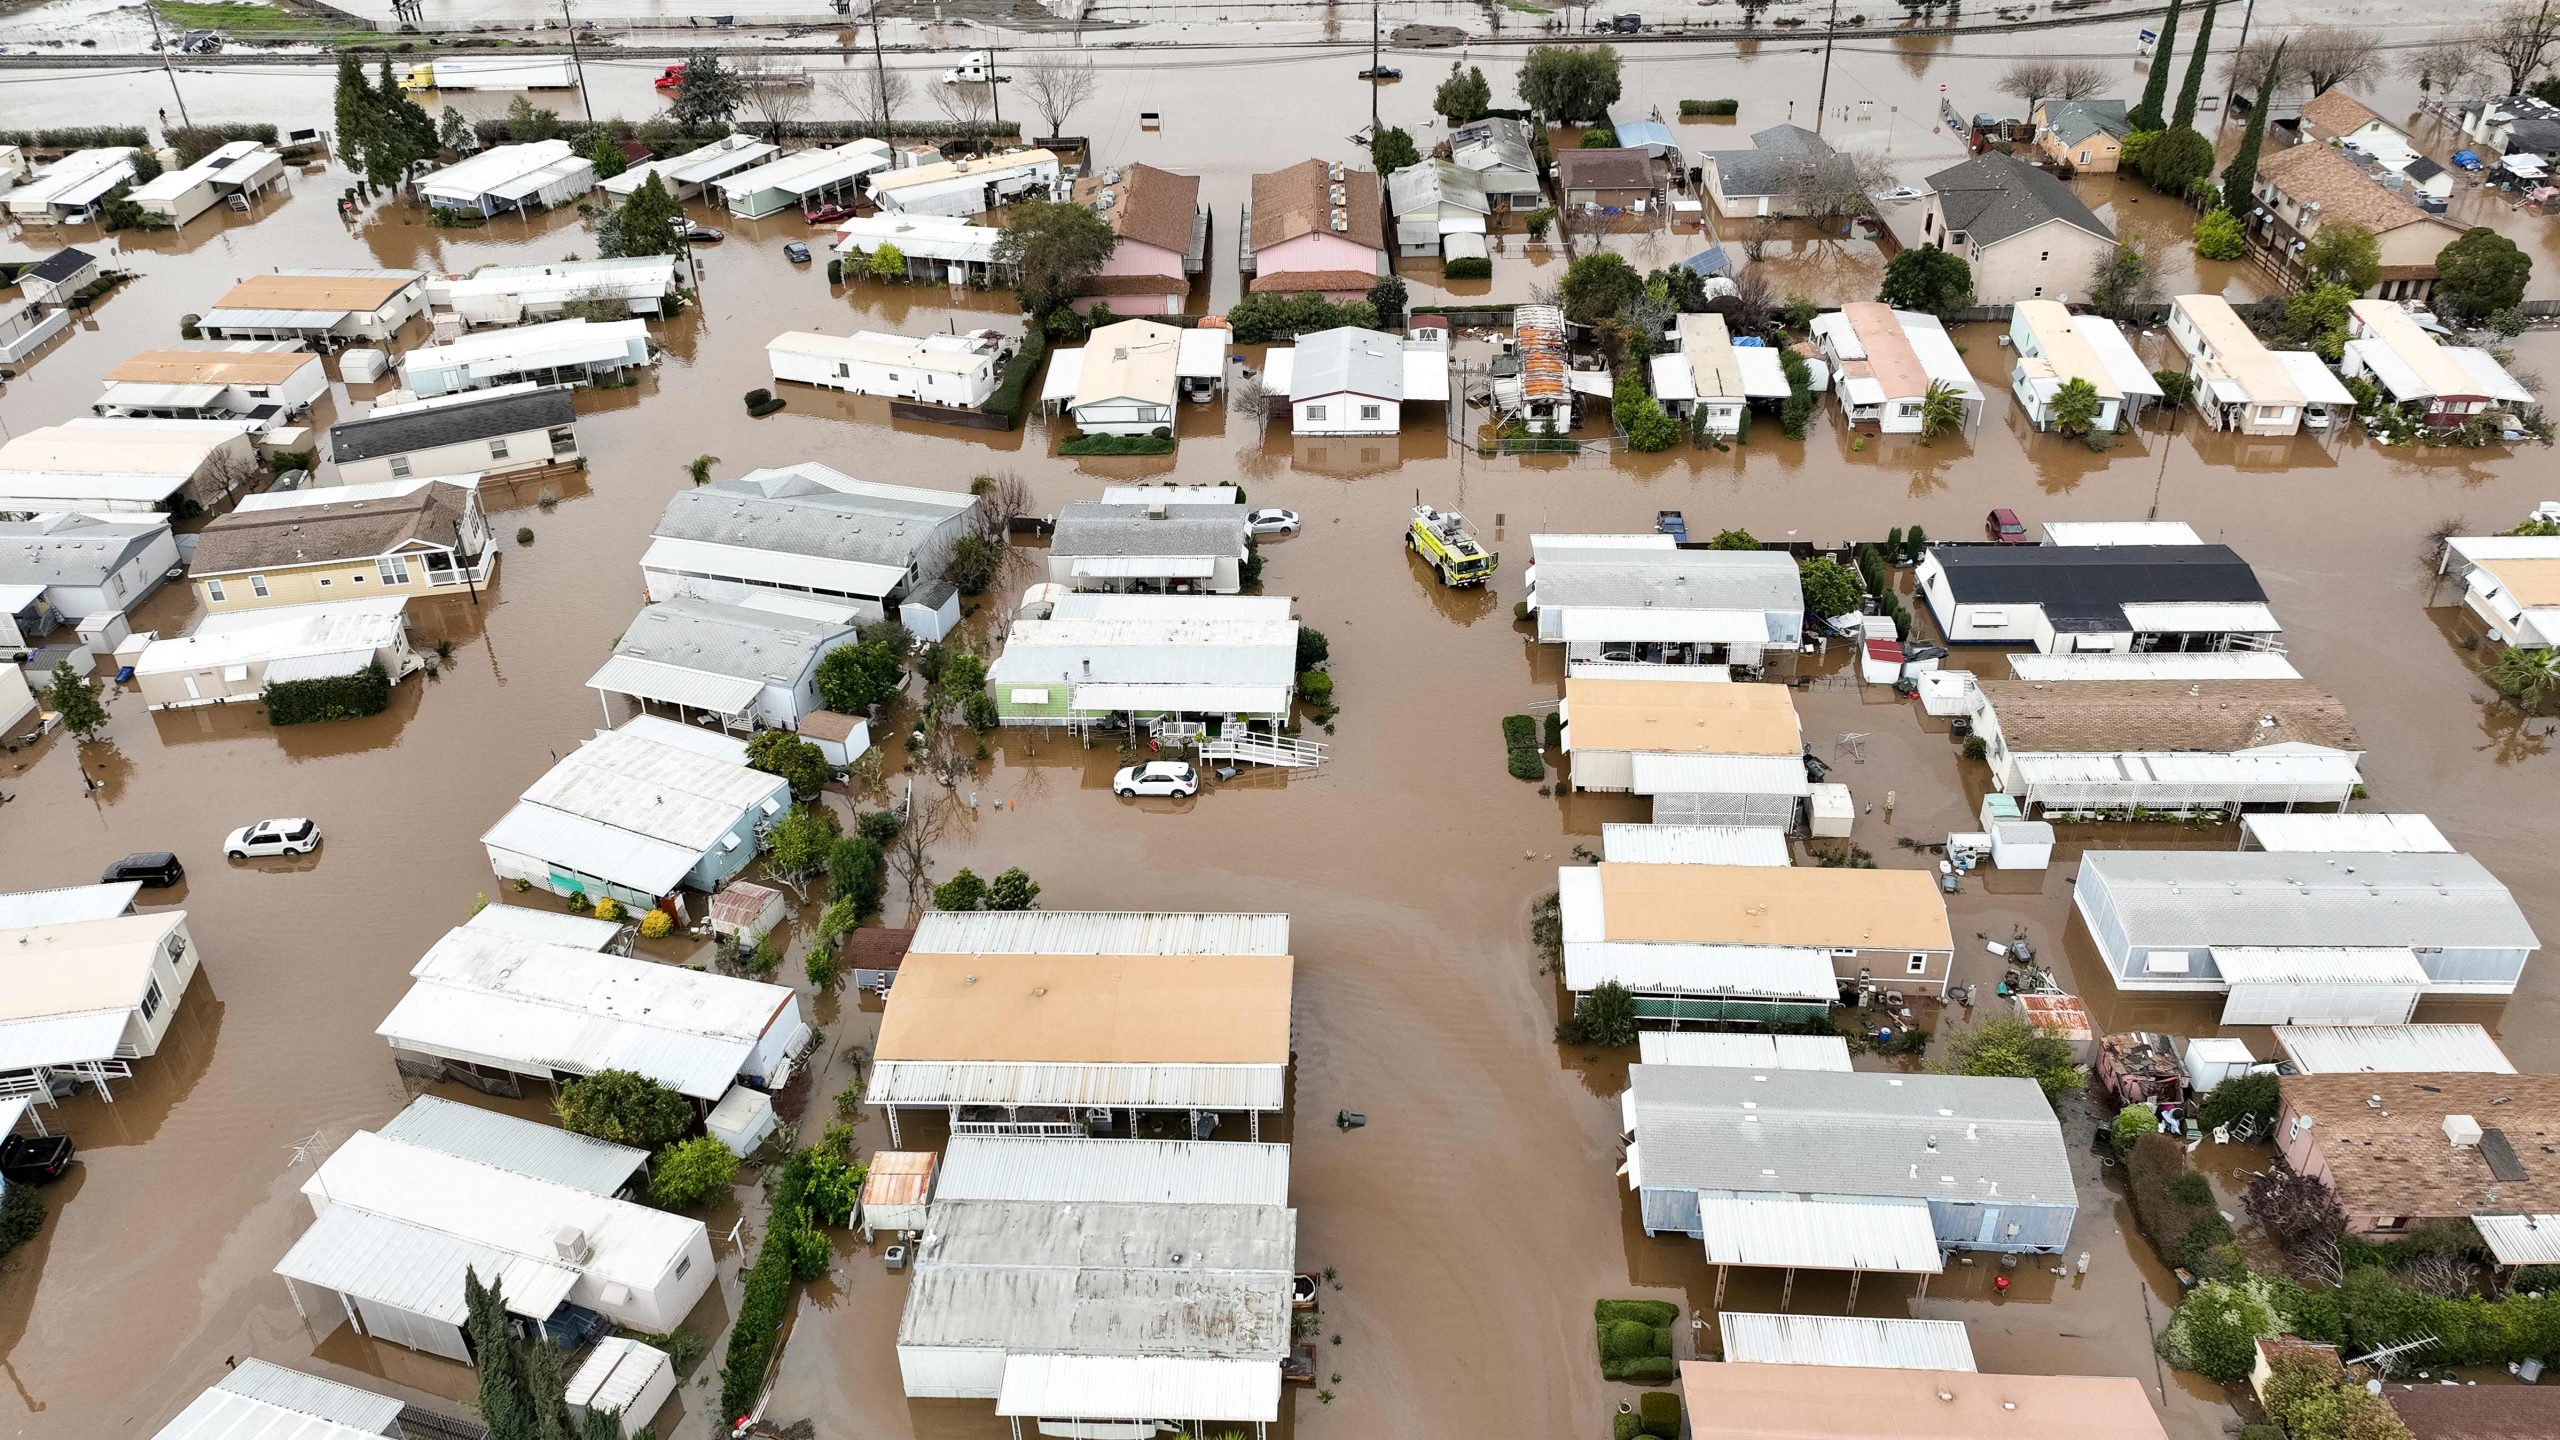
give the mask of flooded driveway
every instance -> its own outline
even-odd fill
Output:
[[[270,1268],[309,1218],[298,1188],[327,1147],[394,1114],[408,1094],[374,1030],[431,940],[498,892],[476,837],[597,719],[585,681],[643,598],[635,559],[691,456],[716,454],[719,475],[813,458],[869,478],[961,488],[976,474],[1019,470],[1047,510],[1127,478],[1234,484],[1305,516],[1304,534],[1268,544],[1265,585],[1330,637],[1341,713],[1326,767],[1294,778],[1254,774],[1180,807],[1111,797],[1112,750],[1006,735],[949,800],[965,812],[936,869],[1025,867],[1051,907],[1290,911],[1298,957],[1295,1173],[1303,1266],[1336,1270],[1319,1361],[1335,1400],[1291,1392],[1300,1435],[1593,1433],[1618,1397],[1593,1364],[1590,1302],[1643,1293],[1710,1310],[1713,1280],[1693,1243],[1643,1239],[1615,1168],[1622,1058],[1556,1048],[1557,989],[1527,942],[1528,909],[1606,820],[1640,818],[1626,799],[1558,798],[1505,776],[1498,717],[1554,701],[1562,673],[1511,621],[1533,532],[1641,529],[1671,507],[1699,526],[1831,544],[1912,525],[1961,538],[1996,504],[2027,520],[2181,518],[2255,562],[2303,672],[2344,698],[2368,743],[2372,807],[2423,811],[2511,883],[2542,932],[2559,935],[2550,729],[2495,704],[2432,587],[2425,538],[2451,519],[2502,529],[2552,493],[2550,452],[2381,450],[2360,440],[2235,441],[2178,416],[2102,454],[2024,430],[1999,394],[1970,439],[1851,441],[1823,416],[1802,444],[1762,424],[1740,448],[1603,460],[1484,461],[1419,416],[1397,440],[1300,441],[1219,409],[1186,408],[1176,456],[1080,462],[1051,458],[1047,432],[951,432],[890,420],[873,403],[793,389],[781,414],[750,422],[739,395],[768,381],[762,347],[784,328],[930,330],[1005,317],[1000,299],[864,284],[841,290],[777,253],[806,226],[711,217],[731,238],[702,252],[703,304],[660,329],[669,359],[637,388],[579,397],[588,473],[491,497],[509,553],[479,605],[448,598],[412,610],[422,641],[451,640],[452,658],[372,720],[273,732],[246,711],[149,714],[124,695],[102,740],[0,757],[0,873],[11,888],[81,883],[127,850],[174,848],[192,865],[188,887],[145,899],[189,909],[205,964],[163,1051],[114,1092],[57,1109],[86,1163],[47,1194],[55,1218],[0,1274],[7,1434],[82,1438],[155,1426],[238,1355],[305,1363],[401,1394],[467,1395],[464,1371],[297,1315]],[[470,266],[594,253],[573,216],[447,232],[395,211],[350,232],[331,212],[345,176],[320,171],[254,218],[223,216],[116,248],[139,277],[0,391],[0,422],[13,434],[87,410],[104,372],[247,274],[282,264]],[[1986,1369],[2130,1374],[2157,1386],[2174,1436],[2214,1436],[2228,1416],[2218,1393],[2161,1373],[2148,1346],[2173,1288],[2083,1158],[2080,1277],[2027,1269],[2006,1296],[1961,1263],[1915,1304],[1906,1286],[1869,1281],[1859,1311],[1966,1320]],[[1003,1435],[988,1406],[902,1399],[892,1345],[903,1281],[850,1243],[799,1316],[774,1409],[837,1436]],[[1840,769],[1861,803],[1857,841],[1889,864],[1971,822],[1983,774],[1888,692],[1828,681],[1800,693],[1807,737],[1828,758],[1844,733],[1871,737]],[[1205,171],[1204,196],[1229,219],[1251,173],[1338,144],[1220,123],[1213,76],[1165,69],[1166,131],[1135,129],[1154,96],[1114,85],[1086,118],[1106,157]],[[1962,981],[1996,977],[1979,941],[2027,928],[2071,977],[2092,967],[2067,927],[2069,857],[2085,844],[2230,843],[2230,836],[2109,826],[2071,835],[2052,872],[1984,877],[1951,899]],[[1491,588],[1450,592],[1405,558],[1398,537],[1416,501],[1462,509],[1506,560]],[[2560,968],[2539,964],[2508,1006],[2428,1006],[2421,1016],[2493,1023],[2525,1068],[2560,1066]],[[330,842],[310,864],[226,866],[212,849],[227,828],[273,813],[315,816]],[[312,80],[222,74],[223,114],[327,113]],[[2209,1031],[2212,1004],[2117,997],[2096,977],[2090,1001],[2103,1024]],[[152,100],[153,76],[31,86],[47,116]],[[1252,73],[1356,120],[1339,57]],[[833,1056],[865,1046],[877,1018],[837,997],[817,1003]],[[1976,372],[2002,391],[2003,353],[1982,327],[1959,332]],[[1714,84],[1644,61],[1632,72],[1648,97]],[[144,623],[179,630],[194,607],[180,590],[154,597]],[[1774,1306],[1775,1277],[1736,1277],[1727,1305]],[[2560,375],[2560,342],[2522,341],[2521,368]],[[1846,1288],[1807,1276],[1793,1304],[1835,1311]],[[700,1433],[703,1392],[688,1386],[676,1433]],[[714,1223],[726,1294],[740,1256]],[[693,1322],[707,1337],[727,1321],[718,1297]],[[1407,120],[1428,93],[1410,82],[1394,99]],[[1325,1123],[1340,1108],[1366,1112],[1364,1130]]]

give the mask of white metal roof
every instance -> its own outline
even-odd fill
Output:
[[[397,1400],[248,1357],[239,1360],[221,1381],[199,1393],[189,1405],[154,1434],[151,1440],[375,1440],[398,1433],[397,1423],[404,1406]]]
[[[1724,1361],[1972,1372],[1978,1368],[1962,1321],[1720,1311],[1718,1322]]]
[[[585,1073],[612,1068],[632,1069],[706,1102],[717,1102],[748,1062],[758,1042],[773,1026],[798,1024],[796,999],[786,987],[457,927],[436,943],[411,971],[417,982],[376,1030],[395,1045],[448,1055],[481,1056],[511,1067]]]
[[[2301,1073],[2407,1073],[2430,1072],[2513,1074],[2518,1072],[2485,1028],[2475,1024],[2409,1024],[2387,1025],[2277,1026],[2273,1033],[2278,1045]]]
[[[2120,606],[2133,630],[2138,633],[2277,633],[2283,628],[2266,604],[2253,602],[2153,602],[2127,601]]]
[[[1632,756],[1633,787],[1637,794],[1688,793],[1779,795],[1800,797],[1810,794],[1810,785],[1801,756],[1711,755],[1667,754],[1639,752]]]
[[[664,896],[677,888],[706,852],[627,831],[606,823],[520,801],[482,836],[483,845],[554,865],[567,867],[643,894]]]
[[[930,912],[917,919],[909,954],[965,954],[1282,956],[1289,954],[1289,917],[1286,913],[1137,912],[1035,910],[1023,911]]]
[[[151,967],[186,920],[184,911],[151,912],[0,931],[0,1024],[0,1073],[113,1057],[128,1018],[142,1005],[151,984]]]
[[[0,1020],[0,1074],[12,1074],[40,1068],[113,1058],[122,1040],[132,1010],[123,1007],[22,1019]]]
[[[872,251],[885,244],[895,248],[902,256],[962,263],[991,263],[1003,231],[994,227],[976,225],[963,218],[886,212],[875,215],[848,219],[838,227],[838,250],[847,255]]]
[[[1603,827],[1603,860],[1622,863],[1676,863],[1784,867],[1791,863],[1784,830],[1773,827],[1606,823]]]
[[[630,1337],[612,1336],[599,1340],[566,1384],[564,1399],[569,1406],[588,1411],[607,1411],[622,1414],[627,1422],[637,1423],[650,1418],[628,1413],[660,1371],[671,1369],[673,1361],[667,1353]]]
[[[1641,1064],[1705,1065],[1732,1068],[1848,1071],[1853,1068],[1845,1037],[1835,1035],[1820,1036],[1735,1032],[1661,1031],[1647,1030],[1638,1034]]]
[[[9,194],[8,205],[15,214],[38,214],[48,205],[80,205],[96,198],[133,174],[132,158],[136,152],[132,147],[107,147],[73,151],[45,166]]]
[[[2428,973],[2412,951],[2404,947],[2218,946],[2210,947],[2217,970],[2231,984],[2426,986],[2429,982]]]
[[[1559,630],[1555,638],[1571,643],[1668,642],[1770,644],[1773,640],[1765,612],[1758,608],[1639,608],[1544,602],[1541,607],[1558,610]]]
[[[872,173],[887,170],[894,158],[889,146],[879,139],[863,138],[835,147],[788,153],[755,168],[728,175],[719,182],[724,193],[746,195],[770,189],[805,195]]]
[[[678,185],[701,184],[764,162],[779,152],[775,145],[732,133],[683,154],[638,164],[600,182],[605,191],[621,199],[635,192],[652,173]]]
[[[495,146],[429,174],[419,182],[419,190],[427,196],[476,201],[481,195],[504,194],[512,198],[527,181],[549,174],[564,163],[581,159],[567,140],[551,140]]]
[[[1944,1264],[1926,1200],[1882,1201],[1807,1200],[1773,1196],[1701,1196],[1699,1201],[1706,1256],[1712,1264],[1925,1274],[1939,1273]]]
[[[2016,753],[2012,756],[2019,780],[2032,790],[2063,790],[2076,786],[2125,787],[2274,787],[2266,798],[2279,798],[2286,791],[2351,787],[2361,781],[2357,756],[2344,751],[2274,752],[2265,749],[2229,754],[2190,752],[2092,756]]]
[[[1072,558],[1072,573],[1080,577],[1103,578],[1127,578],[1131,577],[1193,579],[1208,578],[1215,573],[1216,559],[1206,556],[1128,556],[1088,555]]]
[[[1176,374],[1185,378],[1215,378],[1223,375],[1230,332],[1222,329],[1187,328],[1183,330],[1177,343]]]
[[[864,1098],[878,1105],[938,1106],[947,1104],[1175,1109],[1276,1112],[1283,1107],[1287,1067],[1275,1064],[1166,1064],[879,1060],[869,1076]]]
[[[134,663],[138,675],[264,662],[361,656],[351,668],[359,668],[379,650],[395,643],[403,630],[405,597],[394,595],[355,600],[284,606],[205,615],[190,635],[151,641]],[[322,673],[346,673],[334,668]]]
[[[114,918],[130,910],[142,886],[137,880],[0,894],[0,931]]]
[[[751,812],[778,815],[787,797],[787,786],[775,776],[665,741],[656,729],[627,726],[587,740],[524,791],[524,803],[612,826],[619,831],[690,849],[697,860]]]
[[[348,1205],[333,1205],[319,1215],[274,1268],[276,1274],[459,1326],[467,1318],[463,1279],[466,1268],[502,1285],[508,1311],[535,1320],[546,1319],[573,1290],[579,1274],[565,1266]]]
[[[1290,1146],[1256,1142],[1030,1137],[963,1134],[949,1138],[933,1192],[937,1200],[995,1200],[1124,1203],[1287,1205]]]
[[[2504,1266],[2548,1265],[2560,1262],[2560,1214],[2477,1214],[2470,1217],[2498,1263]]]
[[[2218,652],[2160,652],[2136,654],[2093,652],[2047,654],[2039,653],[2013,653],[2006,656],[2013,678],[2038,682],[2128,680],[2275,680],[2303,678],[2286,655],[2271,651],[2222,651]]]
[[[1276,1421],[1279,1409],[1280,1367],[1271,1360],[1136,1356],[1014,1355],[1007,1356],[996,1411],[998,1416],[1059,1418],[1143,1416],[1240,1422]]]
[[[2190,525],[2181,521],[2101,521],[2095,522],[2051,521],[2043,525],[2043,543],[2056,546],[2093,547],[2171,545],[2200,545],[2205,543]]]
[[[1107,505],[1191,504],[1210,505],[1234,505],[1240,503],[1238,487],[1224,484],[1183,485],[1135,483],[1104,486],[1100,503]]]
[[[647,1151],[578,1134],[555,1126],[430,1095],[421,1095],[377,1131],[379,1135],[515,1173],[608,1197],[618,1192],[648,1161]]]
[[[2354,398],[2339,378],[2318,355],[2307,351],[2272,351],[2268,352],[2300,392],[2306,404],[2352,406]]]
[[[2265,851],[2453,853],[2454,848],[2427,816],[2415,814],[2357,813],[2292,813],[2262,812],[2242,816],[2244,840]]]
[[[2507,403],[2528,404],[2534,399],[2532,395],[2490,352],[2474,347],[2444,347],[2442,353],[2463,371],[2473,392]]]
[[[884,596],[906,577],[904,567],[742,545],[734,545],[660,535],[652,538],[639,563],[645,571],[703,575],[740,580],[756,584],[820,590],[849,595]]]
[[[1826,952],[1817,949],[1567,940],[1564,950],[1567,989],[1580,993],[1612,979],[1634,991],[1665,991],[1689,995],[1726,995],[1797,1002],[1834,1002],[1839,986]]]
[[[1052,350],[1043,376],[1041,396],[1044,403],[1072,403],[1081,385],[1085,351],[1081,348]]]
[[[647,349],[647,323],[641,320],[595,321],[574,318],[468,333],[441,344],[418,347],[402,357],[403,376],[434,370],[453,370],[475,378],[628,360]]]
[[[2101,366],[2111,378],[2117,391],[2126,397],[2139,396],[2156,399],[2164,394],[2150,368],[2144,365],[2121,330],[2113,322],[2091,315],[2075,317],[2075,324],[2082,339],[2095,354]]]
[[[1178,711],[1208,714],[1270,715],[1278,713],[1287,703],[1288,691],[1286,686],[1214,685],[1167,682],[1077,685],[1074,689],[1072,705],[1077,712],[1090,715],[1121,711],[1143,714],[1158,711]]]
[[[626,300],[655,298],[675,288],[678,282],[675,256],[645,256],[556,261],[547,264],[482,267],[462,276],[430,276],[424,290],[430,305],[450,306],[473,299],[503,297],[526,303],[549,303],[593,296]]]
[[[711,673],[671,663],[627,654],[610,657],[586,682],[589,688],[725,715],[741,715],[750,709],[766,687],[758,680]]]
[[[513,936],[520,939],[589,950],[605,950],[621,933],[623,926],[618,922],[526,906],[511,905],[500,901],[483,906],[465,922],[466,928]]]

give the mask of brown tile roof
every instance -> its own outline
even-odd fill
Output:
[[[2010,749],[2030,753],[2198,751],[2228,754],[2287,741],[2357,751],[2362,747],[2342,703],[2311,681],[2091,681],[2045,682],[1985,678],[1976,682]]]
[[[2455,227],[2418,209],[2405,195],[2387,191],[2341,151],[2323,143],[2307,142],[2265,155],[2259,162],[2259,176],[2296,201],[2318,201],[2321,223],[2342,222],[2357,224],[2378,234],[2411,223],[2443,224],[2450,239]]]
[[[1650,189],[1654,183],[1651,159],[1647,151],[1640,148],[1565,149],[1557,154],[1556,164],[1561,186],[1566,189]]]
[[[1310,233],[1330,233],[1330,181],[1327,162],[1310,160],[1253,177],[1250,246],[1256,253]],[[1351,243],[1374,249],[1384,248],[1383,197],[1375,172],[1345,167],[1343,178],[1347,227],[1340,235]]]
[[[915,932],[912,927],[860,927],[846,934],[840,944],[845,969],[897,969],[909,949]]]
[[[2343,136],[2381,117],[2350,94],[2333,88],[2322,92],[2302,104],[2299,113],[2307,128],[2324,138]]]
[[[1122,167],[1117,183],[1107,185],[1100,176],[1086,176],[1075,183],[1075,201],[1090,206],[1105,187],[1115,191],[1114,203],[1100,214],[1121,237],[1183,255],[1190,246],[1201,182],[1198,176],[1181,175],[1141,163]]]
[[[2317,1146],[2344,1207],[2351,1216],[2464,1217],[2480,1213],[2551,1213],[2560,1210],[2560,1076],[2421,1072],[2396,1074],[2346,1073],[2284,1077],[2279,1081],[2284,1107],[2312,1118],[2311,1143]],[[2469,1115],[2484,1129],[2482,1146],[2456,1146],[2442,1129],[2448,1115]],[[2525,1178],[2501,1180],[2491,1166],[2502,1144]]]
[[[367,559],[386,554],[412,539],[446,547],[455,543],[457,525],[466,508],[468,491],[453,484],[431,483],[405,496],[232,513],[212,521],[203,531],[189,569],[199,576]]]
[[[1190,283],[1187,278],[1162,275],[1143,274],[1139,275],[1096,275],[1087,277],[1079,287],[1079,296],[1138,296],[1185,295],[1189,293]]]
[[[1346,270],[1317,270],[1313,271],[1284,271],[1256,276],[1248,288],[1255,293],[1297,294],[1303,292],[1335,292],[1350,291],[1367,292],[1381,278],[1377,273]]]
[[[2532,1386],[2499,1384],[2477,1385],[2387,1386],[2383,1395],[2416,1440],[2546,1440],[2560,1433],[2560,1391]]]

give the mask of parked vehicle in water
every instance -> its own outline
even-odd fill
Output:
[[[1152,796],[1163,797],[1186,797],[1197,794],[1199,786],[1197,770],[1188,762],[1156,761],[1123,768],[1115,775],[1112,788],[1115,794],[1124,797]]]
[[[0,1179],[12,1184],[42,1186],[60,1178],[67,1170],[75,1155],[75,1146],[67,1136],[28,1136],[10,1135],[0,1141]]]
[[[171,888],[185,880],[184,868],[175,855],[168,852],[137,852],[110,864],[102,874],[100,883],[139,882],[146,888]]]
[[[2034,543],[2013,509],[2005,507],[1991,509],[1986,517],[1985,530],[1987,538],[1998,544],[2029,544]]]
[[[323,839],[313,820],[297,817],[265,820],[233,830],[225,841],[225,855],[232,860],[283,855],[304,855],[316,851]]]
[[[1406,536],[1406,546],[1439,572],[1443,585],[1456,587],[1487,583],[1498,566],[1498,554],[1485,550],[1467,529],[1462,515],[1456,512],[1439,512],[1429,505],[1417,505]]]
[[[1296,512],[1286,509],[1271,508],[1252,511],[1247,517],[1248,531],[1252,535],[1281,534],[1294,534],[1300,530],[1300,518]]]
[[[680,239],[693,243],[715,243],[724,240],[724,231],[688,220],[679,225],[677,232]]]
[[[806,264],[811,262],[812,253],[806,244],[798,241],[784,243],[782,250],[787,261],[796,264]]]

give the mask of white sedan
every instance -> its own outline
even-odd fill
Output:
[[[1115,794],[1124,797],[1146,796],[1185,797],[1196,795],[1199,788],[1198,773],[1190,763],[1172,761],[1157,761],[1124,768],[1116,773],[1112,787]]]
[[[1301,519],[1295,511],[1273,508],[1252,511],[1248,517],[1249,534],[1257,535],[1298,533]]]
[[[310,854],[322,844],[322,836],[313,822],[305,817],[264,820],[230,832],[223,847],[228,858],[238,860],[255,857]]]

